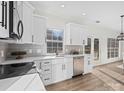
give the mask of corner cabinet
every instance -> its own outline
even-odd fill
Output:
[[[86,39],[87,41],[88,34],[86,33],[87,29],[81,25],[72,23],[68,23],[67,25],[66,23],[66,29],[65,33],[66,31],[65,36],[65,44],[68,45],[83,45],[86,41],[87,43]]]

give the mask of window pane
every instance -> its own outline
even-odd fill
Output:
[[[53,31],[53,40],[57,40],[58,34],[58,32],[57,31]]]
[[[52,48],[47,48],[47,53],[54,53]]]
[[[55,53],[57,50],[58,54],[60,51],[61,53],[63,49],[63,30],[59,29],[48,29],[47,32],[47,52],[50,53]],[[62,42],[60,42],[61,40]]]
[[[63,49],[64,48],[58,48],[58,52],[61,53]]]
[[[58,53],[57,48],[53,48],[53,52],[56,53],[57,51]]]
[[[115,39],[109,38],[108,41],[108,46],[107,44],[108,48],[108,58],[111,58],[118,57],[119,52],[118,54],[119,50],[119,42]]]
[[[63,39],[63,31],[59,31],[58,38],[58,40],[62,41]]]
[[[49,30],[48,28],[47,33],[47,38],[48,40],[52,40],[52,30]]]
[[[52,42],[47,42],[47,47],[52,48]]]
[[[63,46],[63,44],[62,43],[58,43],[58,47],[62,48]]]
[[[55,48],[57,48],[57,43],[55,41],[53,44],[54,49]]]

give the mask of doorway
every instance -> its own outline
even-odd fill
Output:
[[[94,38],[94,65],[98,65],[100,63],[99,60],[99,39],[98,38]]]

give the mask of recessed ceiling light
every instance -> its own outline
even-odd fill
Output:
[[[96,23],[100,23],[99,19],[98,21],[97,19]]]
[[[66,6],[63,4],[60,6],[63,8]]]
[[[87,15],[85,14],[87,13],[82,13],[83,16]]]

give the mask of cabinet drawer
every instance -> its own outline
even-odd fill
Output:
[[[44,84],[47,85],[51,83],[52,82],[52,78],[51,74],[49,74],[41,76]]]
[[[48,66],[42,66],[41,69],[41,74],[48,74],[52,72],[51,65],[46,65]]]
[[[41,67],[44,66],[52,64],[52,60],[43,60],[41,63]]]

